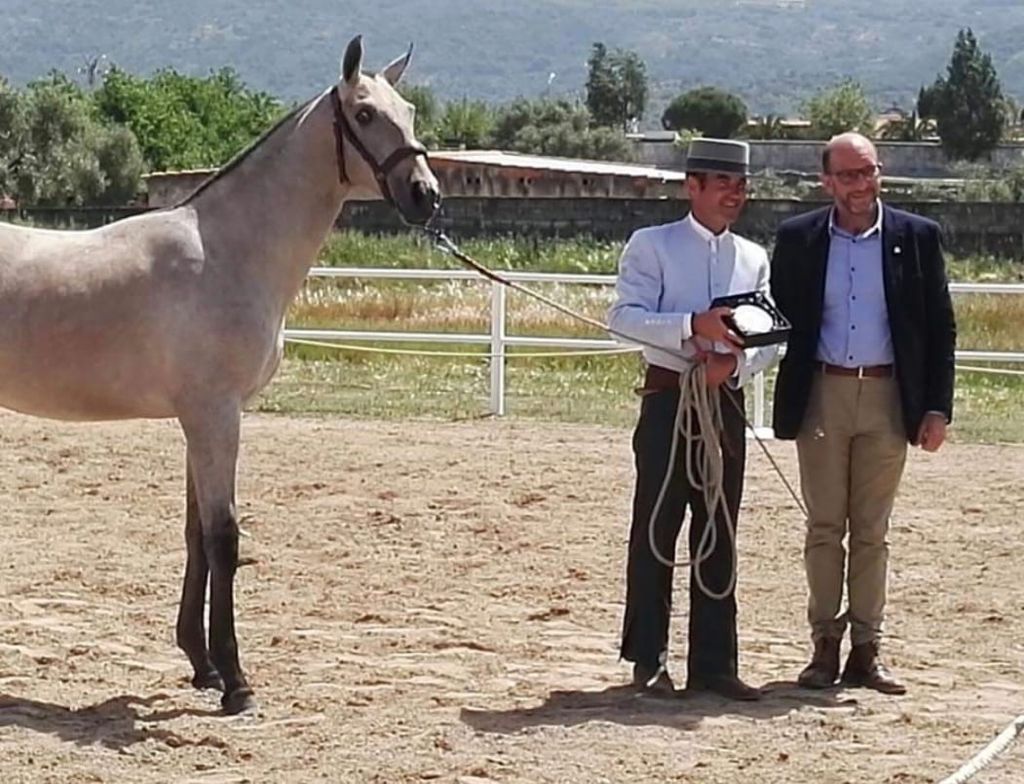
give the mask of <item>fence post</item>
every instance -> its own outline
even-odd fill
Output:
[[[764,372],[759,372],[754,379],[754,425],[755,431],[759,431],[764,427],[765,411],[765,376]]]
[[[506,287],[498,282],[492,282],[491,305],[491,344],[490,412],[496,416],[505,416],[505,348],[506,326]]]

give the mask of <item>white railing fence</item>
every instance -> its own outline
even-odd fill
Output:
[[[490,329],[488,334],[306,329],[285,328],[285,339],[289,341],[454,343],[490,345],[490,411],[497,416],[505,415],[506,379],[506,349],[510,347],[527,347],[543,349],[593,350],[597,351],[619,348],[619,344],[608,338],[598,339],[516,336],[507,334],[507,287],[491,281],[491,308]],[[447,270],[335,267],[314,267],[308,275],[312,278],[398,279],[439,281],[460,280],[473,280],[489,283],[479,275],[471,270]],[[534,272],[502,272],[504,277],[518,283],[548,283],[614,286],[615,275],[542,273]],[[952,293],[1024,295],[1024,284],[953,283],[949,285]],[[1024,364],[1024,352],[999,352],[964,350],[956,352],[957,360]],[[759,374],[754,380],[754,402],[753,425],[760,434],[771,436],[770,430],[765,428],[766,399],[764,374]]]

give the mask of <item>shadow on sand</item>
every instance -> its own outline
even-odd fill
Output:
[[[208,737],[193,741],[174,732],[147,725],[157,722],[170,720],[184,715],[201,716],[220,716],[222,712],[215,710],[177,709],[141,715],[138,708],[150,708],[156,703],[169,699],[168,695],[160,693],[149,697],[126,695],[115,697],[93,705],[73,709],[62,705],[0,694],[0,728],[17,727],[52,736],[83,746],[99,745],[114,750],[120,750],[148,740],[156,740],[172,747],[211,745],[218,745],[218,740]]]
[[[515,734],[528,728],[540,726],[559,726],[570,727],[595,721],[601,721],[633,726],[658,725],[684,730],[694,730],[704,718],[728,715],[743,716],[755,719],[768,719],[787,714],[803,706],[830,708],[852,707],[857,704],[855,699],[837,697],[839,689],[816,691],[805,690],[792,681],[779,681],[763,685],[763,699],[757,702],[743,702],[729,701],[707,692],[677,691],[675,697],[656,697],[639,694],[633,685],[615,686],[599,691],[552,691],[540,706],[499,710],[462,709],[460,719],[477,731],[502,734]]]

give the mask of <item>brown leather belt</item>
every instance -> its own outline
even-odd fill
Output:
[[[680,386],[680,376],[679,372],[655,365],[648,365],[645,372],[643,387],[636,388],[635,392],[640,395],[669,390],[678,390]]]
[[[818,368],[823,374],[862,378],[888,378],[894,376],[894,366],[891,364],[855,367],[850,368],[822,362],[817,363]]]

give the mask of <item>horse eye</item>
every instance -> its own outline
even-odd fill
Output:
[[[364,108],[356,112],[355,118],[358,123],[362,125],[367,125],[373,120],[373,113],[370,109]]]

